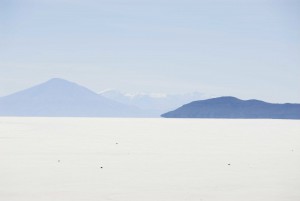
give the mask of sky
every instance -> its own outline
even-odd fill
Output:
[[[81,84],[97,92],[110,88],[133,92],[184,93],[196,91],[221,96],[228,95],[246,99],[259,99],[271,102],[300,102],[300,1],[296,0],[96,0],[0,0],[0,96],[4,96],[40,83],[55,77],[63,78]]]

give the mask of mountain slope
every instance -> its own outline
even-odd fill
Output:
[[[234,97],[221,97],[199,101],[195,101],[185,105],[175,110],[161,115],[162,117],[171,118],[259,118],[282,119],[300,119],[300,104],[277,104],[267,103],[262,101],[256,100],[241,100]]]
[[[3,116],[69,116],[106,117],[122,117],[139,116],[141,115],[141,111],[135,107],[125,105],[101,96],[82,86],[59,78],[54,78],[44,83],[8,96],[0,98],[0,115]]]

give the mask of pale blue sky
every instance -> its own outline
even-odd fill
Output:
[[[197,91],[219,95],[230,95],[245,99],[255,98],[273,102],[300,102],[300,0],[97,0],[0,0],[0,97],[55,77],[65,78],[83,85],[97,92],[107,88],[114,88],[126,91],[132,91],[179,93]]]

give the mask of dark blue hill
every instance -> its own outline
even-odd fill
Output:
[[[162,117],[169,118],[232,118],[253,119],[257,118],[270,119],[300,119],[300,104],[292,104],[288,103],[284,104],[275,104],[257,100],[241,100],[237,98],[233,97],[221,97],[217,98],[209,99],[205,100],[195,101],[185,105],[173,111],[171,111],[161,115]]]

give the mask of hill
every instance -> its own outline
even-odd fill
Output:
[[[173,111],[171,111],[161,115],[162,117],[169,118],[239,118],[250,119],[254,118],[273,119],[300,119],[300,104],[292,104],[288,103],[284,104],[278,104],[268,103],[263,101],[257,100],[241,100],[237,98],[233,97],[219,97],[205,100],[197,101],[192,102],[181,107]]]

